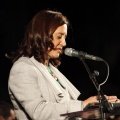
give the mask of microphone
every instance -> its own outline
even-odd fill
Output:
[[[101,58],[93,55],[87,54],[87,53],[82,51],[78,51],[72,48],[67,48],[64,50],[64,54],[72,57],[76,57],[80,58],[83,57],[84,59],[88,59],[98,61],[105,61]]]

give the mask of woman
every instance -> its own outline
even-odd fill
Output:
[[[23,41],[18,49],[11,57],[14,63],[11,69],[9,77],[9,94],[15,109],[16,115],[19,120],[63,120],[70,119],[65,116],[60,116],[61,114],[83,110],[84,107],[89,103],[94,102],[98,102],[97,97],[95,96],[91,97],[84,101],[77,100],[80,93],[72,84],[57,68],[58,65],[60,65],[60,56],[64,47],[66,46],[66,41],[65,41],[67,34],[69,23],[68,19],[60,12],[47,10],[44,10],[37,13],[30,22],[27,27],[25,35]],[[106,96],[106,98],[109,98],[109,102],[113,102],[118,98],[115,96]]]

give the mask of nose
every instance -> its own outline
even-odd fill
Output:
[[[65,38],[63,39],[62,39],[60,44],[64,47],[65,45],[66,47],[66,42]]]

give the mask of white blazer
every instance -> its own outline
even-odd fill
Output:
[[[53,72],[57,77],[61,83],[64,87],[63,89],[58,82],[54,79],[43,64],[34,59],[34,57],[29,58],[27,57],[21,57],[14,63],[10,71],[9,79],[8,84],[8,88],[10,97],[15,109],[16,117],[17,115],[18,120],[65,120],[70,119],[66,117],[68,116],[62,117],[59,115],[65,113],[79,111],[83,109],[82,106],[82,101],[77,100],[78,96],[80,95],[80,93],[68,79],[56,68],[52,65],[50,63],[50,67]]]

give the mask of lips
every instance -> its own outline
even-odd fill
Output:
[[[55,48],[55,50],[56,50],[60,53],[62,53],[62,48]]]

